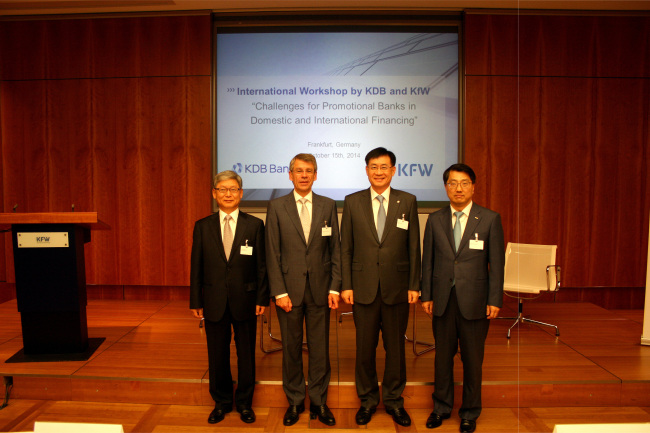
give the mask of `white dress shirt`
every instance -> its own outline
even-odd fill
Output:
[[[461,239],[463,235],[467,224],[467,223],[473,202],[471,200],[470,203],[463,209],[462,210],[463,213],[460,218],[461,230]],[[456,216],[454,213],[458,211],[455,209],[450,205],[451,210],[452,214],[452,230],[456,222]]]
[[[230,221],[230,225],[233,236],[233,240],[236,229],[237,221],[239,213],[239,207],[233,211],[233,212],[229,214],[232,218]],[[223,237],[225,225],[225,215],[229,215],[220,209],[219,212],[220,223],[221,227],[221,232],[222,240],[223,242]]]
[[[382,195],[384,198],[383,203],[385,214],[388,215],[388,205],[390,194],[391,188],[389,187],[381,194],[377,194],[371,186],[370,190],[371,196],[371,201],[372,205],[375,228],[377,228],[377,221],[380,202],[375,198],[379,195]]]

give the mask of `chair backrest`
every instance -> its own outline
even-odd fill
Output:
[[[555,291],[557,288],[557,284],[555,268],[550,269],[547,276],[546,267],[555,264],[557,245],[551,245],[523,244],[518,243],[508,243],[506,250],[505,262],[504,285],[504,290],[509,292],[530,293],[537,294],[543,291]]]

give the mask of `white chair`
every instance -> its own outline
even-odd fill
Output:
[[[511,337],[511,331],[518,323],[527,322],[555,328],[555,335],[560,336],[559,329],[556,325],[550,324],[523,317],[523,301],[535,299],[545,293],[554,292],[554,297],[560,287],[560,267],[555,264],[557,245],[545,245],[508,243],[505,258],[504,293],[508,296],[518,299],[518,317],[504,317],[503,319],[516,320],[508,330],[507,338]]]

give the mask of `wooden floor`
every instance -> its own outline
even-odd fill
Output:
[[[257,350],[257,385],[254,403],[258,420],[254,425],[243,425],[235,412],[215,427],[205,423],[212,405],[207,382],[207,357],[203,330],[191,316],[186,301],[88,301],[89,338],[107,338],[88,361],[25,363],[3,363],[23,347],[15,300],[0,304],[0,376],[11,377],[14,383],[9,406],[0,411],[0,431],[32,431],[34,421],[122,423],[126,432],[283,431],[282,418],[287,403],[281,388],[281,352],[267,353]],[[555,424],[582,423],[650,422],[650,347],[640,345],[643,312],[639,310],[609,311],[588,303],[532,303],[525,306],[525,315],[560,326],[561,336],[556,338],[552,329],[529,324],[516,328],[510,340],[505,337],[510,320],[492,321],[487,341],[484,367],[483,406],[478,432],[551,432]],[[359,430],[353,418],[358,405],[354,384],[354,324],[351,316],[344,316],[341,323],[333,312],[330,339],[332,374],[328,403],[337,418],[336,429]],[[404,392],[405,404],[415,423],[409,428],[398,427],[381,408],[367,427],[371,431],[426,431],[424,424],[431,409],[434,350],[416,357],[407,341],[408,383]],[[430,320],[418,306],[416,331],[418,340],[432,342]],[[299,423],[285,430],[296,431],[327,427],[302,415]],[[458,431],[459,419],[455,413],[438,431]],[[459,358],[454,368],[459,399],[462,365]],[[383,371],[383,350],[380,343],[377,353],[379,376]],[[271,317],[273,336],[280,336],[274,312]],[[279,347],[265,335],[264,348]],[[512,307],[506,306],[502,315],[515,315]],[[412,338],[413,324],[406,333]]]

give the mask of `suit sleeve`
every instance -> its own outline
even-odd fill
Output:
[[[270,289],[270,296],[277,296],[288,292],[285,283],[282,271],[281,256],[281,251],[280,230],[277,213],[273,202],[269,202],[267,209],[266,226],[266,255],[268,278]]]
[[[350,200],[346,196],[344,203],[341,226],[341,268],[342,290],[352,290],[352,261],[354,250],[352,219],[350,205],[351,207]]]
[[[203,308],[202,284],[203,268],[202,270],[203,262],[202,242],[201,229],[199,222],[196,222],[194,226],[193,235],[193,240],[191,254],[190,287],[190,309],[196,309]]]
[[[331,282],[329,291],[341,292],[341,249],[337,207],[335,203],[332,203],[330,220],[332,229],[332,236],[330,236],[331,273]]]
[[[414,196],[413,199],[410,211],[409,232],[409,260],[410,264],[409,275],[410,280],[408,290],[413,291],[420,291],[421,262],[420,239],[419,218],[416,200]]]
[[[505,260],[504,235],[500,215],[497,214],[492,223],[490,228],[489,249],[489,282],[488,305],[495,306],[501,308],[503,301],[504,270]]]
[[[265,239],[265,229],[264,224],[260,221],[256,235],[256,244],[258,249],[258,253],[256,257],[257,273],[257,296],[256,305],[263,306],[269,306],[269,289],[266,262]]]
[[[432,280],[434,264],[434,260],[432,220],[432,216],[430,214],[425,225],[425,230],[423,242],[422,263],[421,299],[424,302],[433,300],[433,282]]]

